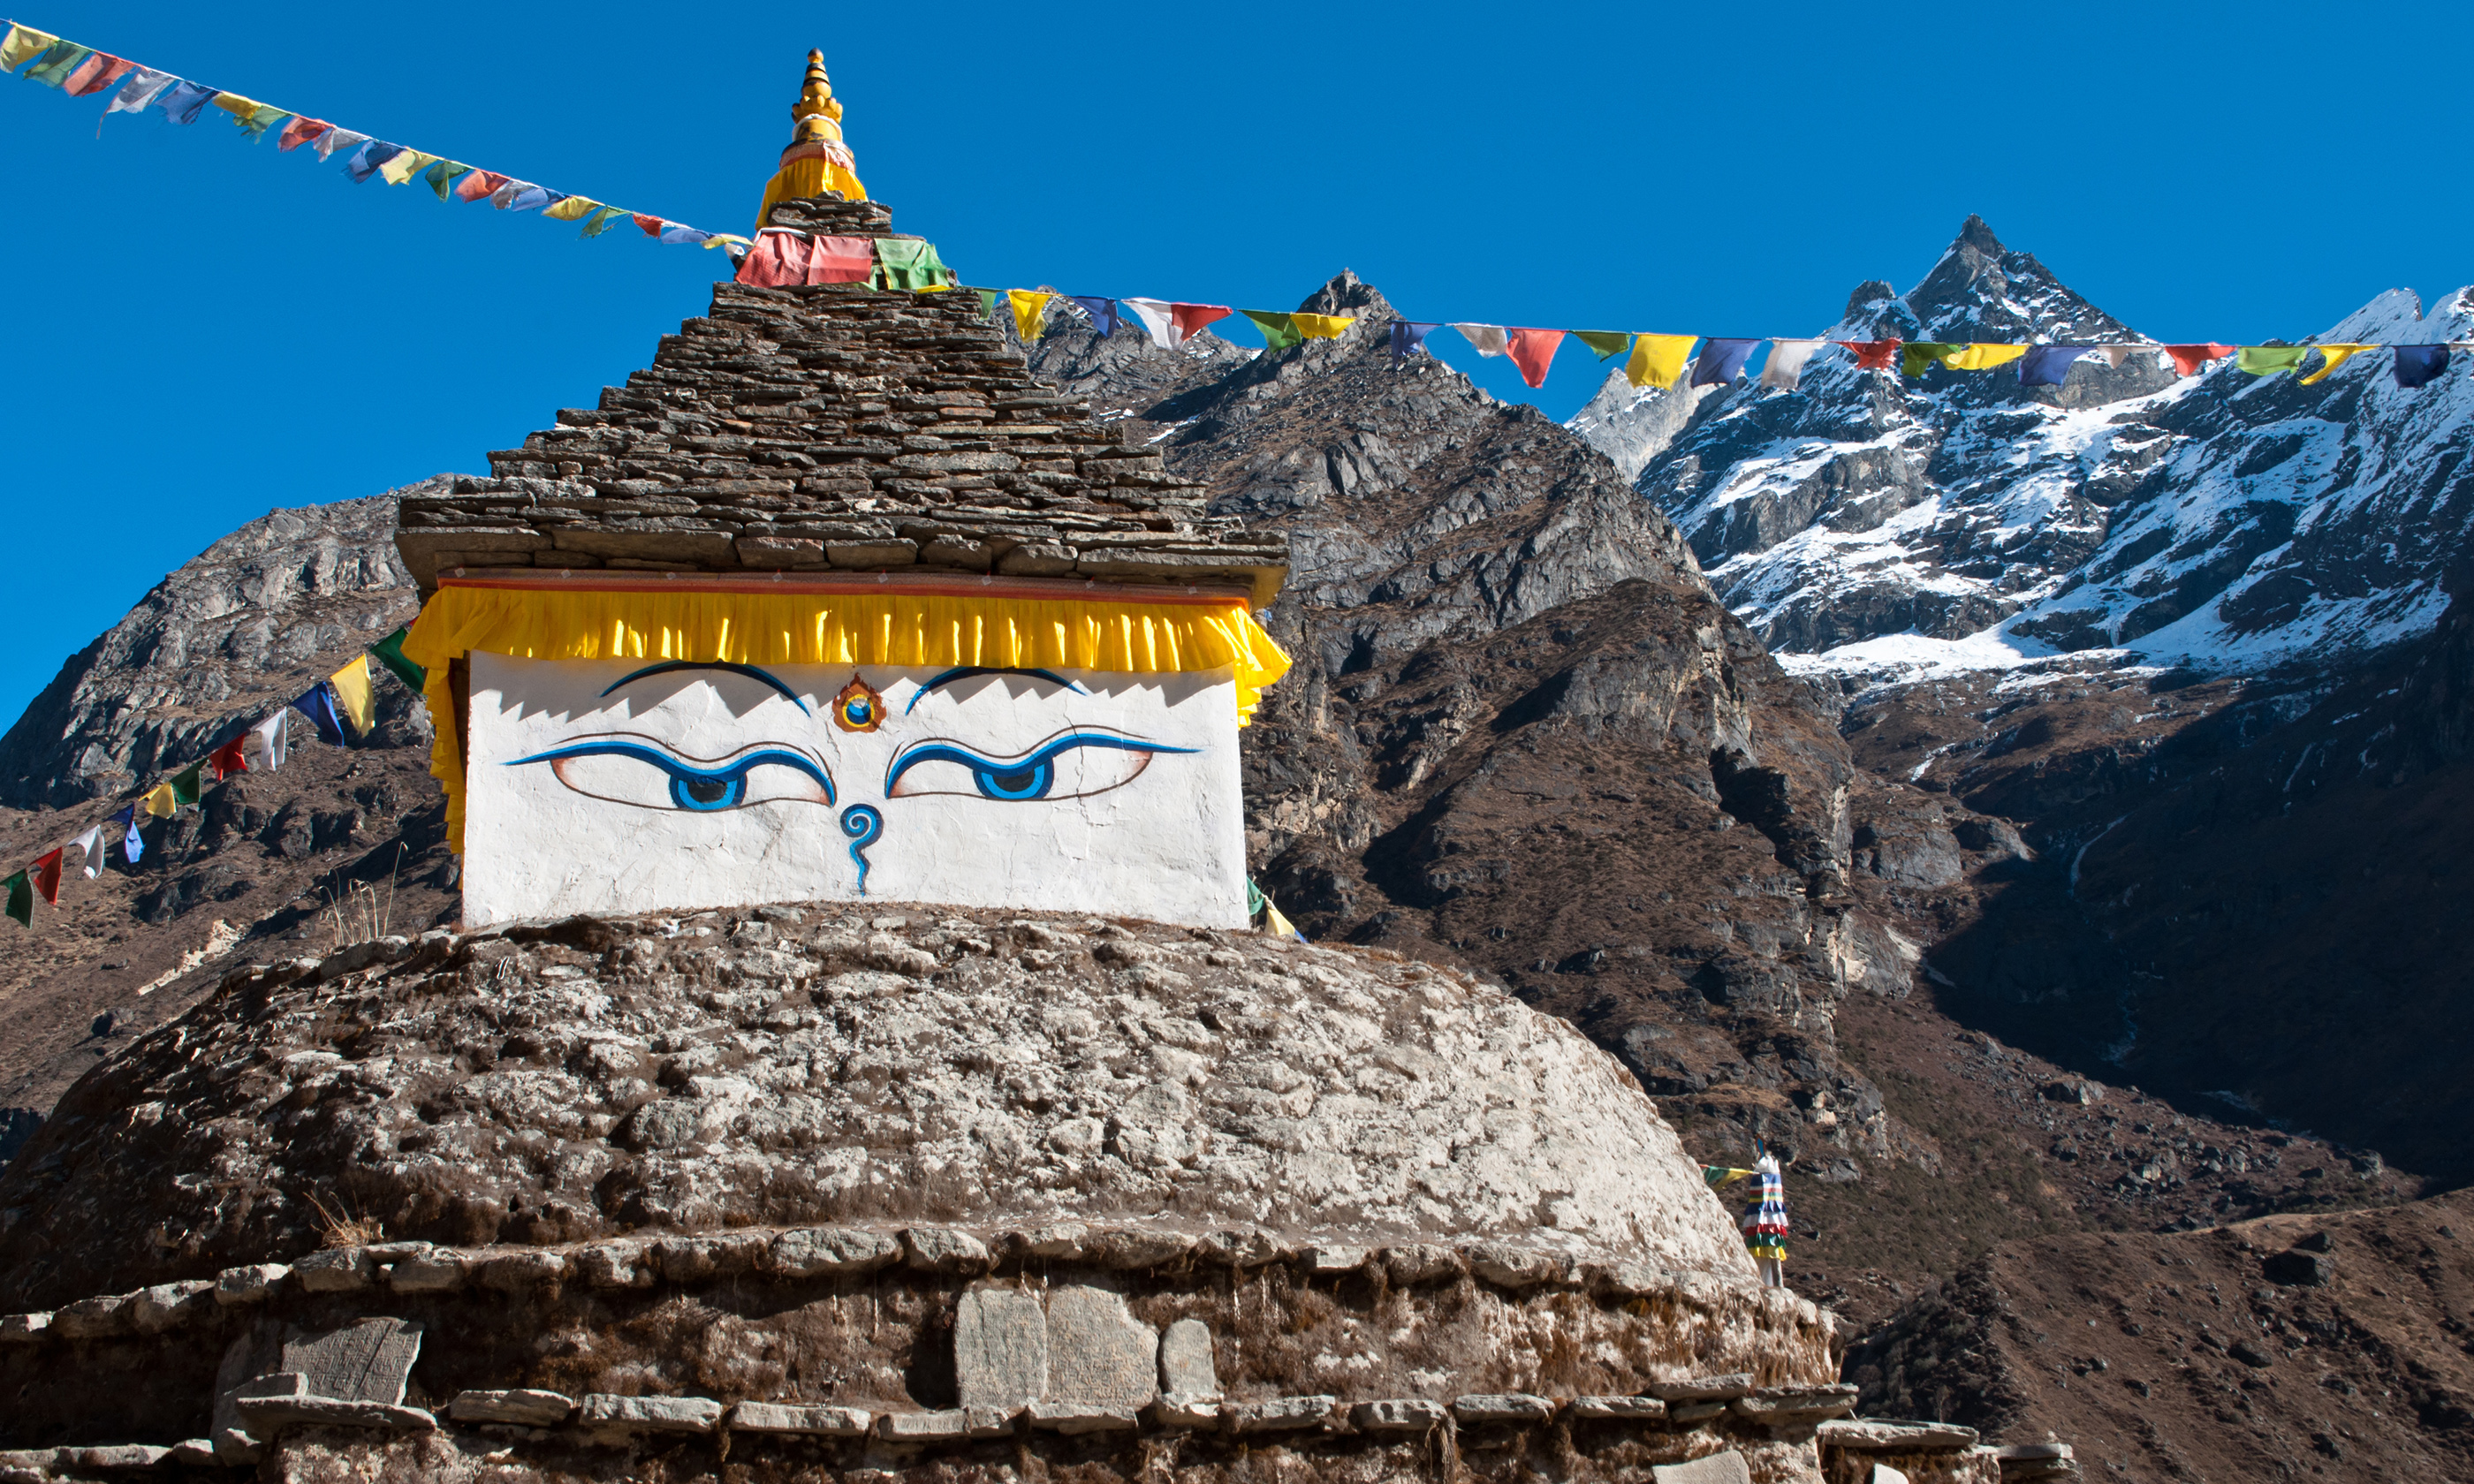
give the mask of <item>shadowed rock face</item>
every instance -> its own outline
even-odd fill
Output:
[[[438,476],[379,496],[272,513],[225,537],[159,583],[124,619],[70,659],[0,741],[0,802],[16,806],[65,805],[112,794],[142,778],[182,766],[326,674],[349,650],[376,639],[418,611],[411,584],[394,551],[393,535],[400,499],[445,490],[452,476]]]
[[[291,1255],[315,1243],[318,1199],[424,1239],[564,1241],[620,1230],[919,1219],[1017,1224],[1126,1215],[1191,1232],[1229,1224],[1358,1240],[1472,1235],[1750,1281],[1734,1228],[1636,1082],[1568,1027],[1451,969],[1243,935],[931,909],[908,922],[781,907],[744,916],[576,921],[546,930],[426,939],[400,965],[355,968],[406,950],[373,945],[301,977],[298,967],[234,979],[220,995],[78,1086],[0,1183],[0,1305],[134,1286]]]

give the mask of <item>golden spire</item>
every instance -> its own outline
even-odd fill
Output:
[[[794,126],[792,142],[782,154],[777,171],[767,184],[756,225],[764,227],[773,206],[783,200],[830,195],[856,202],[866,199],[865,188],[855,174],[855,160],[840,132],[841,105],[833,95],[820,49],[810,51],[802,91],[791,110]]]

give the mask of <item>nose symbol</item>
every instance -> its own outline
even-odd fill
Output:
[[[858,893],[865,896],[865,882],[870,867],[863,851],[877,841],[883,830],[883,816],[873,805],[854,804],[844,809],[838,818],[842,831],[850,839],[849,853],[858,869]]]

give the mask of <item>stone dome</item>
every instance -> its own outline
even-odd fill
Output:
[[[0,1183],[0,1302],[32,1304],[185,1278],[313,1251],[335,1218],[365,1220],[387,1240],[555,1245],[640,1230],[692,1232],[755,1226],[953,1224],[994,1237],[1077,1224],[1287,1245],[1498,1241],[1569,1261],[1637,1265],[1740,1287],[1754,1279],[1733,1223],[1636,1081],[1569,1026],[1452,969],[1241,933],[941,908],[765,908],[677,918],[593,920],[374,944],[233,975],[217,996],[87,1077]]]

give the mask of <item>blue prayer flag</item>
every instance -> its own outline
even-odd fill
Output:
[[[1713,339],[1707,340],[1697,359],[1690,385],[1696,387],[1708,385],[1725,386],[1733,383],[1755,348],[1761,344],[1761,338],[1744,339]]]
[[[336,706],[329,682],[322,681],[290,704],[310,719],[321,740],[337,747],[349,747],[349,741]]]
[[[355,183],[363,183],[377,173],[386,162],[406,152],[404,147],[371,138],[361,145],[347,160],[344,168]]]
[[[1433,330],[1442,326],[1441,323],[1432,323],[1401,321],[1395,321],[1391,327],[1390,348],[1392,364],[1396,367],[1403,362],[1412,350],[1421,350],[1423,341]]]
[[[1113,299],[1103,297],[1066,296],[1068,302],[1079,307],[1091,320],[1095,333],[1103,339],[1112,336],[1119,322]]]
[[[108,823],[125,829],[124,851],[127,861],[133,864],[142,858],[144,845],[137,822],[135,806],[133,804],[111,816]]]
[[[2062,386],[2072,366],[2078,358],[2090,353],[2094,347],[2070,346],[2035,346],[2028,348],[2020,364],[2019,380],[2023,386]]]
[[[173,124],[187,125],[195,121],[207,104],[217,93],[219,89],[182,80],[164,90],[154,103]]]
[[[2450,347],[2444,344],[2419,346],[2400,346],[2395,348],[2394,380],[2400,388],[2412,389],[2421,387],[2438,378],[2450,364]]]

